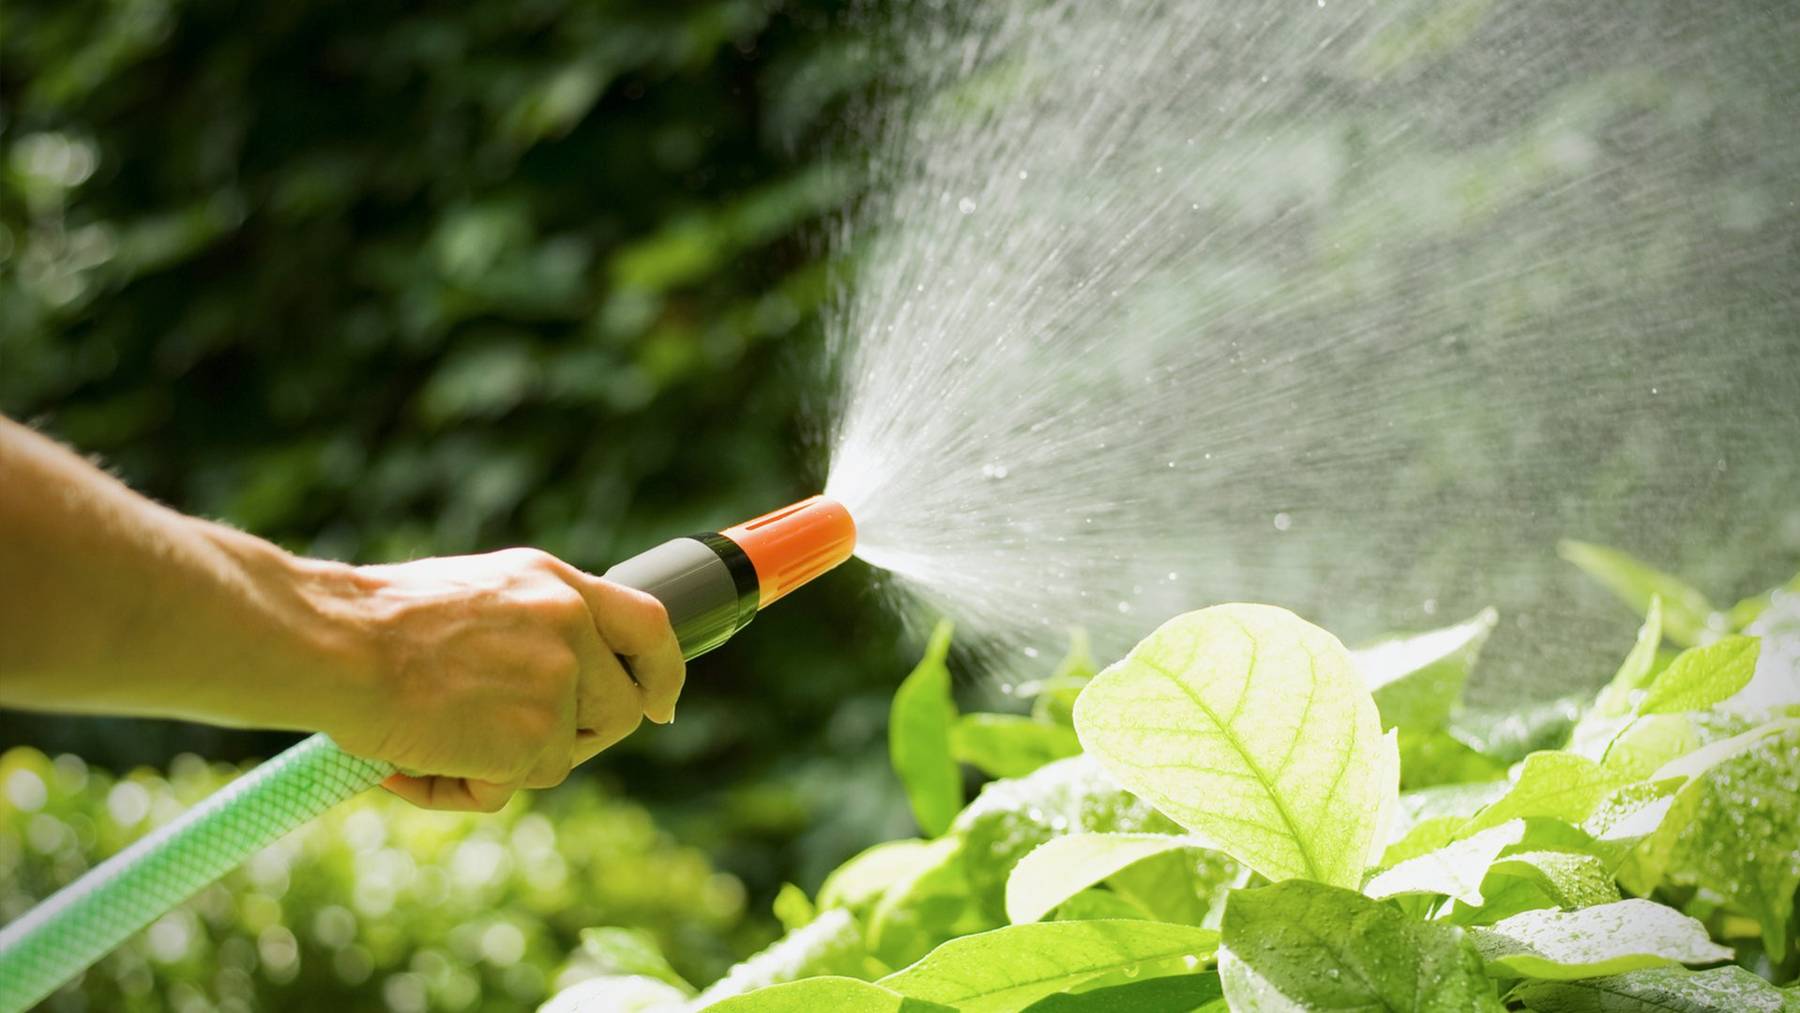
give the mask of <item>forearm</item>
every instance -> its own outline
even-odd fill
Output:
[[[364,690],[355,646],[330,606],[357,579],[351,568],[293,557],[268,542],[160,507],[37,433],[0,418],[0,705],[42,709],[169,716],[226,724],[306,730],[331,726]]]

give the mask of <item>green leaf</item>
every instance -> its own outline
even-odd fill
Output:
[[[869,948],[891,967],[911,962],[948,937],[998,924],[998,917],[984,917],[967,877],[966,843],[955,834],[931,842],[928,853],[922,855],[905,876],[894,881],[874,905],[868,916]]]
[[[917,839],[904,839],[874,845],[843,863],[826,878],[818,893],[817,905],[820,910],[841,907],[860,914],[871,907],[890,886],[909,877],[934,861],[936,856],[931,843]]]
[[[1220,973],[1230,1008],[1238,1013],[1324,1009],[1349,1010],[1408,1010],[1417,1013],[1502,1010],[1478,956],[1459,928],[1414,920],[1393,906],[1350,891],[1310,882],[1294,880],[1259,889],[1233,892],[1224,912]]]
[[[1653,594],[1650,599],[1645,619],[1637,634],[1633,647],[1608,685],[1601,690],[1596,699],[1595,710],[1601,717],[1617,717],[1633,710],[1631,696],[1649,683],[1662,635],[1662,607],[1660,595]]]
[[[1642,614],[1647,611],[1653,598],[1661,598],[1665,633],[1669,638],[1684,646],[1692,646],[1724,631],[1724,619],[1702,593],[1674,576],[1656,570],[1618,550],[1576,541],[1565,541],[1559,544],[1559,554],[1610,590],[1635,611]]]
[[[1068,898],[1053,913],[1052,920],[1136,919],[1141,920],[1161,920],[1133,899],[1113,890],[1094,888],[1079,891]]]
[[[948,941],[913,965],[879,980],[881,985],[910,996],[951,1005],[966,1013],[998,1013],[1017,1009],[1050,994],[1063,991],[1095,977],[1159,961],[1184,958],[1208,959],[1216,947],[1218,934],[1210,930],[1145,921],[1105,920],[1046,922],[1010,926]]]
[[[1258,605],[1223,605],[1180,616],[1155,631],[1123,660],[1096,676],[1076,702],[1075,725],[1083,745],[1120,783],[1236,859],[1270,879],[1301,877],[1353,887],[1359,885],[1385,814],[1397,801],[1398,759],[1393,739],[1383,737],[1374,701],[1335,637],[1281,609]]]
[[[1594,761],[1572,753],[1557,751],[1541,751],[1526,757],[1510,790],[1471,818],[1460,831],[1461,837],[1518,818],[1544,817],[1579,824],[1605,796],[1633,780],[1607,770]]]
[[[697,1008],[774,984],[822,975],[864,976],[870,968],[862,934],[855,918],[842,908],[822,912],[813,922],[787,934],[760,952],[732,967],[725,976],[704,990],[694,1001]]]
[[[1611,976],[1573,981],[1540,981],[1523,983],[1511,994],[1537,1013],[1743,1013],[1782,1013],[1784,1002],[1780,991],[1758,976],[1735,965],[1697,972],[1671,967],[1650,968]]]
[[[1512,820],[1393,866],[1372,878],[1364,888],[1364,893],[1376,899],[1405,894],[1434,894],[1448,896],[1467,904],[1479,906],[1483,903],[1481,887],[1490,867],[1504,849],[1519,842],[1525,833],[1524,820]]]
[[[1070,646],[1052,674],[1046,679],[1025,684],[1018,688],[1019,695],[1033,698],[1032,718],[1070,728],[1072,724],[1072,708],[1079,694],[1097,671],[1092,658],[1090,639],[1085,630],[1077,628],[1070,632]]]
[[[1673,760],[1694,750],[1701,745],[1700,736],[1692,721],[1682,714],[1650,714],[1632,721],[1614,736],[1601,755],[1602,766],[1621,777],[1639,780],[1650,777],[1654,772]]]
[[[950,729],[957,716],[946,660],[953,627],[945,620],[935,628],[922,659],[894,694],[890,715],[889,742],[892,765],[902,781],[917,822],[928,837],[943,834],[963,805],[962,775],[951,753]]]
[[[1460,703],[1463,689],[1481,648],[1497,621],[1497,613],[1489,608],[1465,622],[1426,633],[1386,640],[1352,651],[1352,659],[1376,701],[1383,728],[1430,730],[1440,727]]]
[[[1787,953],[1791,942],[1788,934],[1796,890],[1800,888],[1800,747],[1800,724],[1785,722],[1740,738],[1750,744],[1707,768],[1679,792],[1671,819],[1673,842],[1668,851],[1667,878],[1676,883],[1709,889],[1761,923],[1764,946],[1770,955]]]
[[[1155,920],[1217,928],[1227,894],[1233,887],[1245,885],[1251,872],[1218,850],[1186,849],[1148,858],[1120,870],[1106,880],[1108,887],[1142,907]]]
[[[1172,975],[1091,990],[1079,993],[1051,995],[1025,1008],[1024,1013],[1195,1013],[1221,1006],[1222,990],[1217,973]]]
[[[1151,834],[1085,833],[1054,838],[1036,848],[1017,863],[1006,885],[1005,903],[1008,919],[1015,924],[1037,921],[1074,894],[1143,859],[1181,848],[1206,847],[1206,842],[1191,837]]]
[[[1683,963],[1714,963],[1732,958],[1732,950],[1711,942],[1702,923],[1662,904],[1635,898],[1569,912],[1539,910],[1526,912],[1470,932],[1493,975],[1568,980],[1615,974],[1643,968]]]
[[[1488,869],[1490,875],[1529,880],[1556,906],[1566,910],[1602,905],[1620,900],[1621,896],[1605,862],[1593,855],[1577,852],[1540,850],[1519,852],[1500,858]]]
[[[769,986],[701,1008],[708,1013],[816,1013],[827,1010],[837,1013],[954,1013],[951,1007],[907,997],[879,985],[848,977],[824,976]]]
[[[638,975],[603,975],[583,980],[559,992],[539,1008],[538,1013],[687,1013],[689,993],[656,978]]]
[[[951,728],[951,750],[955,760],[972,765],[992,777],[1021,777],[1053,761],[1080,753],[1079,741],[1070,727],[1016,715],[985,713],[962,716]]]
[[[1462,711],[1453,718],[1449,727],[1450,734],[1481,754],[1504,763],[1513,763],[1534,752],[1558,748],[1566,742],[1580,715],[1582,700],[1574,696],[1566,696],[1503,711]]]
[[[1646,691],[1637,709],[1644,714],[1662,714],[1705,709],[1732,696],[1748,684],[1754,674],[1760,649],[1760,638],[1733,635],[1725,637],[1713,643],[1685,651],[1657,676]]]
[[[772,912],[785,930],[791,931],[801,927],[813,920],[816,915],[813,903],[802,889],[793,883],[784,883],[773,901]]]
[[[1082,755],[1051,763],[1023,778],[990,782],[956,820],[952,831],[966,842],[967,895],[996,925],[1005,923],[1004,888],[1015,864],[1034,848],[1054,837],[1070,833],[1099,832],[1181,833],[1180,827],[1122,788],[1090,757]]]
[[[652,935],[644,929],[615,927],[586,928],[580,933],[581,944],[576,956],[581,963],[605,975],[650,977],[683,989],[683,995],[691,995],[694,989],[667,961]]]

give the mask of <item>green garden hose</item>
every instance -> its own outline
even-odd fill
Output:
[[[210,796],[182,817],[134,843],[0,931],[0,1010],[11,1013],[29,1008],[145,926],[273,842],[341,802],[373,786],[394,771],[391,765],[349,756],[325,736],[315,734]]]
[[[0,1013],[22,1013],[137,932],[259,851],[342,801],[372,787],[394,772],[391,764],[351,756],[323,734],[310,737],[228,785],[180,817],[117,854],[0,930]],[[814,497],[722,532],[675,539],[615,565],[604,577],[650,594],[662,601],[685,657],[692,658],[722,643],[752,620],[759,608],[849,558],[855,529],[844,507],[823,497]]]

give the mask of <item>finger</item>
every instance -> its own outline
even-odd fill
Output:
[[[663,605],[650,594],[585,575],[581,585],[601,635],[612,650],[628,659],[630,674],[644,691],[644,715],[659,723],[667,723],[673,719],[676,704],[685,680],[685,661]]]
[[[608,730],[607,721],[619,722],[620,711],[641,716],[645,708],[643,690],[634,679],[622,659],[610,651],[595,630],[591,635],[592,650],[582,652],[583,667],[578,691],[575,724],[578,731],[598,732]]]
[[[467,778],[395,774],[382,781],[382,787],[417,807],[430,810],[498,812],[512,796],[520,785],[490,782]]]
[[[644,713],[640,688],[615,664],[611,671],[595,673],[589,681],[593,688],[592,695],[584,699],[580,730],[577,734],[571,759],[577,766],[630,735],[641,723]]]

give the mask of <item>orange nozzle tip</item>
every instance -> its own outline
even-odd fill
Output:
[[[751,561],[758,579],[760,594],[759,609],[764,607],[848,559],[855,549],[856,527],[847,509],[839,502],[819,494],[720,532],[740,547]]]

